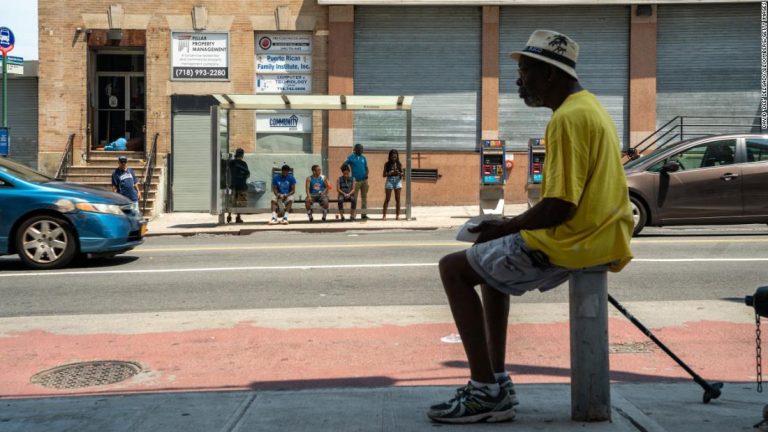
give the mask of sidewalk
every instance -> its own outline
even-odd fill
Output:
[[[218,225],[218,217],[207,213],[167,213],[159,216],[149,222],[147,236],[180,235],[212,234],[245,235],[262,231],[298,230],[312,232],[326,232],[360,230],[392,230],[396,229],[415,230],[446,228],[453,228],[461,225],[469,218],[479,214],[479,206],[421,206],[412,208],[412,220],[394,220],[394,214],[388,215],[388,220],[382,220],[380,215],[371,215],[367,221],[360,220],[359,214],[354,222],[343,222],[335,219],[335,215],[329,213],[327,222],[320,221],[320,214],[315,210],[315,221],[310,224],[303,208],[295,210],[289,217],[290,225],[268,225],[271,216],[269,213],[242,215],[245,223],[239,224],[234,223]],[[511,204],[505,206],[505,215],[518,215],[527,209],[527,204]],[[404,218],[404,211],[400,218]]]
[[[278,431],[282,432],[365,431],[417,432],[443,427],[450,431],[544,431],[711,432],[750,431],[761,418],[762,407],[768,399],[754,390],[754,384],[727,383],[720,398],[705,405],[701,403],[699,387],[691,382],[650,384],[612,384],[612,422],[592,423],[570,421],[570,393],[568,384],[529,384],[516,386],[521,400],[516,420],[510,423],[443,426],[429,422],[425,414],[426,407],[451,395],[454,387],[403,387],[284,391],[225,391],[144,394],[105,396],[63,397],[40,399],[0,400],[0,432],[49,432],[59,431],[98,432],[137,431],[227,432],[232,431]]]

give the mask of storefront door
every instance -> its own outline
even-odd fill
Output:
[[[145,93],[144,54],[136,52],[96,52],[96,68],[93,92],[94,112],[93,118],[94,126],[93,149],[100,149],[120,138],[126,138],[128,151],[144,151],[146,126],[145,107]]]

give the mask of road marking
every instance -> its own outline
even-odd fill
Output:
[[[179,247],[165,248],[160,247],[148,248],[141,247],[133,250],[132,253],[192,252],[219,251],[243,251],[276,250],[348,249],[389,248],[410,248],[433,247],[468,247],[469,243],[456,241],[407,243],[406,242],[370,243],[355,244],[311,243],[280,245],[234,246],[210,246],[177,248]],[[729,239],[710,239],[672,240],[633,240],[631,244],[663,244],[706,243],[720,243],[724,242],[737,243],[768,243],[768,239]]]
[[[408,247],[455,247],[463,245],[468,246],[466,242],[452,241],[448,242],[406,243],[374,243],[352,244],[315,243],[307,244],[273,245],[245,246],[221,246],[199,247],[171,248],[139,248],[135,249],[130,253],[176,252],[205,251],[236,251],[259,250],[292,250],[299,249],[303,250],[310,249],[350,249]]]
[[[633,239],[630,244],[681,244],[704,243],[720,243],[724,242],[737,243],[768,243],[768,238],[752,239],[728,238],[722,238],[718,239],[679,239],[637,240]]]
[[[233,267],[194,268],[174,269],[117,270],[95,271],[69,271],[27,272],[0,274],[0,278],[45,276],[106,275],[115,274],[119,275],[136,274],[181,273],[210,272],[243,271],[278,270],[349,269],[372,268],[403,268],[426,267],[436,267],[439,263],[393,263],[389,264],[365,264],[331,265],[259,266]],[[699,262],[768,262],[768,258],[692,258],[670,259],[636,259],[631,262],[640,263],[647,262],[660,263]]]
[[[763,262],[768,261],[768,258],[682,258],[678,259],[633,259],[632,262]]]
[[[173,269],[120,270],[96,271],[79,271],[43,272],[35,273],[31,272],[4,274],[0,274],[0,278],[18,277],[27,276],[46,276],[101,275],[117,274],[121,275],[132,274],[182,273],[209,272],[274,270],[302,270],[325,269],[343,269],[409,267],[436,267],[439,263],[396,263],[392,264],[361,264],[339,265],[316,265],[294,266],[257,266],[235,267],[197,268]]]

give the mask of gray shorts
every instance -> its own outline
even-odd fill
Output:
[[[568,280],[571,270],[555,265],[549,265],[543,268],[535,265],[521,235],[516,233],[483,243],[476,244],[466,251],[467,258],[471,266],[482,278],[488,285],[504,293],[519,296],[529,291],[537,289],[543,292],[555,288]]]

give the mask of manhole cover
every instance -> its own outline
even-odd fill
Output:
[[[624,343],[617,343],[609,345],[609,353],[615,354],[632,353],[652,353],[650,342],[628,342]]]
[[[137,363],[122,361],[93,361],[69,364],[57,367],[35,374],[31,379],[31,383],[58,389],[70,389],[113,384],[126,380],[141,372],[141,366]]]

